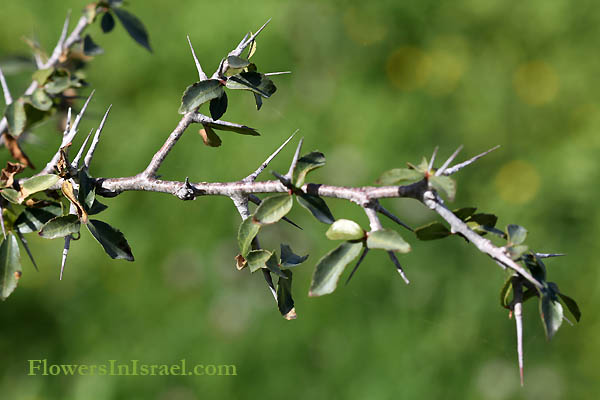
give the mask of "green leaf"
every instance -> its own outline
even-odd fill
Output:
[[[88,56],[94,56],[99,55],[104,53],[104,51],[102,47],[95,43],[89,34],[87,34],[84,39],[83,48],[84,54]]]
[[[92,205],[87,212],[88,215],[94,215],[98,214],[102,212],[108,208],[109,207],[100,202],[96,199],[94,199],[94,201]]]
[[[543,262],[539,258],[532,254],[526,254],[522,256],[522,257],[525,264],[530,271],[533,277],[540,282],[543,283],[546,281],[546,268]]]
[[[268,259],[272,257],[272,252],[265,250],[262,249],[258,250],[253,250],[249,252],[245,258],[249,267],[251,272],[255,272],[263,268],[267,268],[266,264]]]
[[[359,242],[344,242],[321,258],[317,264],[312,280],[309,292],[309,297],[320,296],[331,293],[336,289],[337,283],[347,264],[357,257],[364,245]]]
[[[21,98],[14,100],[11,104],[7,105],[4,114],[7,120],[8,126],[8,132],[15,138],[19,137],[24,130],[26,126],[27,121],[25,109],[24,104],[24,100]]]
[[[250,64],[249,60],[241,58],[242,57],[232,55],[227,57],[227,61],[229,65],[230,68],[239,69],[241,69],[245,68],[250,65]]]
[[[540,312],[547,339],[550,340],[561,326],[563,318],[563,310],[560,303],[551,299],[552,296],[548,293],[544,293],[540,299]]]
[[[410,246],[396,231],[385,229],[369,232],[367,238],[367,247],[371,249],[382,249],[388,251],[396,251],[402,253],[407,253],[411,250]]]
[[[511,293],[512,293],[512,271],[511,273],[506,280],[500,292],[500,300],[501,306],[505,308],[510,309],[510,302],[509,298]]]
[[[506,249],[508,252],[512,260],[518,260],[523,254],[529,250],[528,246],[524,245],[517,245],[513,246],[508,246]]]
[[[527,231],[524,227],[514,224],[510,224],[506,226],[506,231],[508,242],[514,245],[518,245],[522,244],[525,240],[527,235]]]
[[[209,105],[209,109],[211,117],[214,121],[219,120],[223,116],[227,109],[228,104],[228,100],[225,91],[223,91],[220,97],[211,100]]]
[[[64,237],[68,235],[79,233],[80,229],[81,223],[77,215],[71,214],[68,215],[55,217],[44,224],[39,232],[40,236],[47,239],[54,239],[60,237]]]
[[[181,114],[185,114],[196,109],[196,108],[213,99],[220,97],[224,92],[221,83],[215,79],[209,79],[203,81],[197,82],[187,87],[182,97],[182,102],[178,112]]]
[[[263,200],[254,213],[253,220],[257,223],[264,225],[276,223],[290,211],[293,205],[293,198],[288,194],[278,194],[268,197]]]
[[[244,258],[250,252],[251,246],[252,241],[258,233],[260,229],[260,225],[254,222],[252,216],[242,221],[238,230],[238,242],[240,249],[241,254]]]
[[[6,300],[15,289],[21,276],[22,272],[20,261],[20,254],[17,240],[12,232],[8,232],[5,238],[0,245],[0,299]]]
[[[449,201],[453,201],[455,197],[456,193],[456,185],[455,181],[451,178],[446,176],[430,176],[429,181],[431,185],[437,192],[445,194]]]
[[[250,65],[249,61],[240,57],[231,55],[227,57],[227,68],[225,71],[225,76],[229,77],[237,74],[241,72]]]
[[[86,212],[91,208],[94,202],[95,198],[95,187],[90,177],[84,169],[80,169],[78,177],[79,177],[79,183],[78,200],[80,204],[84,207]]]
[[[491,227],[495,227],[498,218],[496,215],[483,213],[478,213],[471,216],[467,219],[467,222],[474,222],[480,225],[488,226]]]
[[[558,295],[574,317],[575,317],[576,321],[579,322],[581,317],[581,313],[579,308],[575,300],[570,297],[563,294],[559,292]]]
[[[475,213],[476,209],[477,208],[471,207],[466,207],[464,208],[458,209],[456,210],[452,210],[456,217],[457,217],[461,220],[464,221]]]
[[[217,123],[205,122],[202,124],[216,130],[226,131],[230,131],[245,135],[258,136],[260,135],[255,129],[244,125],[235,126],[231,125],[222,125]]]
[[[45,91],[50,94],[58,94],[74,85],[69,76],[56,76],[44,86]]]
[[[278,308],[283,317],[287,320],[291,320],[296,319],[297,315],[294,306],[294,302],[292,296],[292,271],[288,270],[282,271],[285,276],[278,279],[277,288],[277,300]]]
[[[146,29],[141,21],[137,17],[125,10],[121,8],[113,8],[113,12],[114,12],[121,23],[130,36],[132,38],[139,44],[146,48],[148,51],[153,52],[149,43],[149,37]]]
[[[358,223],[350,220],[344,219],[339,219],[334,222],[329,228],[326,233],[326,237],[331,240],[357,240],[365,238],[365,232]]]
[[[250,90],[268,99],[276,91],[276,87],[272,81],[268,77],[261,73],[248,71],[229,77],[226,83],[226,87],[229,89],[238,90]]]
[[[15,221],[15,225],[21,233],[28,233],[35,232],[42,228],[42,226],[50,220],[62,214],[62,206],[58,203],[50,203],[41,207],[28,207],[24,209]]]
[[[285,244],[280,244],[281,256],[281,268],[288,268],[297,266],[306,261],[309,255],[301,256],[296,255],[289,246]]]
[[[131,251],[131,249],[126,239],[121,231],[101,221],[90,219],[88,224],[86,226],[95,239],[101,244],[107,254],[114,259],[124,259],[128,261],[134,261],[134,257]]]
[[[31,105],[38,110],[47,111],[51,109],[53,105],[53,101],[48,95],[42,88],[37,88],[34,92],[30,97]]]
[[[101,19],[101,28],[104,33],[108,33],[112,31],[114,29],[115,23],[114,19],[111,13],[109,12],[105,12]]]
[[[308,154],[303,156],[297,160],[297,163],[293,172],[293,181],[296,186],[301,187],[304,183],[307,174],[311,171],[325,165],[326,160],[324,154],[319,152],[312,152]]]
[[[37,82],[39,87],[43,86],[54,72],[55,70],[53,66],[49,68],[36,70],[32,75],[32,79]]]
[[[413,169],[398,168],[384,172],[376,182],[377,184],[386,185],[399,185],[419,181],[424,178],[424,173]]]
[[[452,235],[451,231],[444,225],[439,222],[434,222],[427,225],[415,229],[415,233],[418,239],[423,241],[441,239]]]
[[[14,204],[20,204],[21,200],[19,194],[20,193],[15,190],[10,188],[5,188],[0,191],[0,193],[5,199]]]
[[[21,185],[20,196],[23,201],[25,199],[31,195],[48,189],[58,182],[60,178],[59,175],[49,174],[47,175],[43,175],[35,176],[24,181]]]
[[[324,200],[318,196],[304,193],[297,193],[297,200],[300,205],[306,209],[311,212],[314,217],[321,222],[327,224],[333,224],[335,221],[335,219]]]
[[[267,258],[266,264],[266,268],[271,272],[285,279],[287,277],[286,276],[280,267],[277,258],[277,254],[273,251],[271,255],[268,260]]]
[[[258,110],[260,110],[262,106],[263,102],[262,101],[262,97],[259,95],[255,93],[253,93],[253,94],[255,101],[257,109]]]

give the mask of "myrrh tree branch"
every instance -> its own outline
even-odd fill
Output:
[[[560,255],[533,252],[524,243],[528,231],[521,226],[509,224],[504,231],[496,228],[497,218],[494,214],[476,213],[476,208],[448,209],[442,197],[453,200],[457,188],[451,176],[497,148],[493,148],[466,161],[452,165],[461,150],[462,145],[436,170],[437,146],[429,160],[384,172],[377,182],[379,186],[348,187],[306,182],[307,173],[325,164],[325,156],[317,151],[302,155],[303,138],[299,142],[286,175],[273,171],[276,179],[257,181],[258,177],[294,136],[296,131],[254,171],[234,182],[198,182],[161,180],[158,175],[160,167],[186,130],[194,124],[200,124],[205,145],[217,147],[222,143],[214,130],[225,130],[247,135],[259,135],[254,128],[220,119],[227,110],[227,90],[247,90],[253,94],[258,109],[277,89],[269,77],[282,73],[261,73],[250,60],[256,48],[256,38],[269,21],[255,32],[246,34],[236,47],[223,58],[210,78],[204,73],[188,35],[188,41],[199,79],[185,90],[180,108],[181,119],[149,162],[137,175],[125,177],[92,177],[89,171],[111,108],[107,109],[86,151],[93,130],[88,134],[72,161],[68,153],[94,92],[87,99],[72,122],[70,107],[61,144],[54,155],[39,173],[29,178],[17,179],[15,175],[32,165],[19,146],[19,136],[41,118],[46,118],[67,90],[75,90],[82,86],[81,71],[67,63],[78,45],[87,54],[98,54],[98,48],[89,35],[82,39],[82,32],[101,15],[103,31],[112,30],[109,20],[116,16],[134,40],[150,50],[148,35],[141,21],[124,9],[121,1],[101,0],[86,7],[72,32],[68,35],[69,13],[56,46],[47,61],[37,51],[38,69],[23,96],[13,99],[1,70],[0,81],[7,107],[0,126],[5,145],[18,163],[9,163],[0,176],[0,213],[4,238],[0,246],[0,297],[5,300],[16,287],[21,274],[18,239],[36,266],[23,234],[35,232],[46,238],[64,238],[60,274],[61,280],[72,239],[78,237],[83,224],[111,258],[133,261],[133,254],[123,233],[104,222],[91,218],[106,209],[97,197],[114,197],[127,191],[168,193],[182,200],[193,200],[202,196],[225,196],[231,199],[242,220],[238,234],[240,253],[236,258],[237,268],[261,271],[282,315],[287,319],[297,318],[292,293],[293,270],[309,256],[297,256],[287,244],[282,243],[280,254],[260,248],[258,233],[267,226],[282,220],[298,226],[286,217],[293,205],[294,198],[320,222],[330,225],[326,237],[342,243],[317,261],[309,292],[309,296],[319,296],[333,292],[346,266],[361,254],[348,278],[347,283],[371,250],[385,250],[403,281],[410,283],[397,255],[411,251],[411,245],[396,231],[384,228],[379,218],[381,214],[425,241],[458,235],[510,273],[501,291],[501,305],[514,313],[517,326],[518,355],[521,379],[523,375],[522,348],[522,303],[530,298],[538,297],[546,335],[550,340],[565,318],[561,301],[579,321],[580,313],[575,301],[563,294],[555,283],[547,281],[542,259]],[[436,222],[413,230],[378,202],[385,198],[412,198],[437,213],[445,223]],[[363,209],[369,221],[368,230],[351,220],[334,218],[324,198],[334,198],[350,201]],[[205,102],[209,104],[209,116],[198,111]],[[259,205],[253,212],[249,208],[249,202]],[[262,200],[256,194],[272,194]]]

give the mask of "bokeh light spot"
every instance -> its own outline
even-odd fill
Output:
[[[392,83],[396,87],[403,90],[413,90],[426,84],[430,75],[431,67],[431,57],[419,49],[412,47],[400,47],[393,52],[388,58],[386,65],[386,71],[388,78]]]
[[[515,90],[520,99],[526,103],[532,105],[542,105],[553,101],[556,97],[559,87],[559,79],[557,74],[551,66],[541,61],[534,61],[519,66],[515,72],[513,82]]]
[[[351,40],[360,45],[372,45],[383,40],[387,35],[388,29],[377,17],[367,10],[363,9],[358,10],[356,7],[351,7],[346,10],[343,17],[343,21],[346,33]]]
[[[540,186],[540,178],[536,169],[528,162],[520,160],[514,160],[504,165],[497,174],[495,181],[498,193],[503,200],[511,204],[523,204],[528,202],[534,198],[538,191]]]

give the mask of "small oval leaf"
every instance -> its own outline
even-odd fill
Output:
[[[95,239],[101,244],[107,254],[114,259],[124,259],[128,261],[135,261],[130,247],[126,239],[120,230],[117,229],[102,221],[90,219],[86,226]]]
[[[214,121],[219,120],[223,116],[227,109],[228,104],[228,100],[225,91],[223,91],[220,97],[211,100],[209,105],[209,109],[211,117]]]
[[[522,244],[525,240],[527,236],[527,231],[524,227],[517,225],[513,224],[509,224],[506,228],[507,239],[510,243],[514,245],[518,245]]]
[[[335,219],[324,200],[318,196],[304,193],[297,193],[297,200],[300,205],[306,209],[311,212],[314,217],[321,222],[327,224],[333,224],[335,221]]]
[[[62,209],[60,203],[52,203],[39,207],[27,207],[19,216],[15,222],[15,225],[19,231],[24,234],[25,233],[37,232],[42,226],[50,220],[62,214]]]
[[[377,184],[386,185],[397,185],[415,182],[420,180],[424,178],[424,174],[420,172],[413,169],[401,168],[397,168],[384,172],[376,182]]]
[[[445,194],[449,201],[453,201],[455,197],[456,193],[456,185],[455,181],[451,178],[446,176],[432,176],[428,179],[430,184],[437,192]]]
[[[408,253],[411,249],[410,245],[400,236],[400,234],[392,230],[382,229],[375,231],[369,232],[367,238],[367,247],[371,249],[382,249],[388,251],[396,251],[402,253]]]
[[[197,82],[187,87],[182,97],[182,102],[178,112],[181,114],[185,114],[196,109],[196,108],[213,99],[220,97],[223,93],[223,89],[221,83],[215,79],[210,79],[198,82]]]
[[[331,293],[336,289],[339,278],[347,264],[348,264],[358,256],[364,244],[358,242],[354,243],[350,242],[344,242],[321,258],[317,264],[312,280],[309,292],[309,297],[320,296]]]
[[[131,38],[135,40],[139,44],[146,48],[150,52],[152,52],[151,45],[150,47],[148,33],[142,22],[136,16],[121,8],[112,8],[113,11]]]
[[[81,223],[77,215],[71,214],[68,215],[56,217],[50,220],[45,224],[44,224],[39,233],[40,236],[47,239],[54,239],[60,237],[64,237],[71,234],[75,234],[79,232]]]
[[[418,239],[423,241],[441,239],[450,236],[451,234],[450,230],[446,226],[439,222],[434,222],[432,223],[415,229],[415,233]]]
[[[240,249],[241,254],[244,258],[248,254],[251,248],[251,244],[253,239],[258,233],[260,229],[260,225],[254,222],[252,216],[242,221],[238,230],[238,242]]]
[[[112,31],[115,25],[115,22],[113,16],[108,12],[109,11],[105,12],[101,19],[101,28],[104,33],[108,33]]]
[[[20,253],[18,243],[15,236],[12,232],[8,232],[0,245],[0,300],[6,300],[15,289],[21,276],[22,272],[20,261]]]
[[[262,268],[267,268],[267,260],[272,257],[272,252],[265,250],[261,249],[259,250],[253,250],[249,252],[245,258],[249,267],[251,272],[255,272]]]
[[[293,205],[293,198],[288,194],[278,194],[266,198],[261,203],[256,210],[253,217],[254,221],[262,225],[271,224],[276,223],[290,211]]]
[[[58,182],[60,178],[58,175],[50,174],[44,175],[35,176],[24,181],[21,185],[20,195],[23,200],[29,196],[35,193],[43,191],[48,189]]]
[[[299,256],[295,254],[289,246],[285,244],[280,244],[281,256],[281,268],[288,268],[297,266],[304,262],[308,257],[308,255],[303,256]]]
[[[329,228],[326,233],[326,237],[331,240],[357,240],[362,239],[365,235],[365,231],[361,228],[359,224],[353,221],[346,219],[339,219],[334,222]]]
[[[8,125],[8,131],[14,138],[19,137],[24,130],[27,122],[27,119],[23,100],[24,99],[20,98],[15,100],[10,104],[6,106],[4,115],[6,118]]]
[[[48,95],[42,88],[37,88],[34,92],[30,97],[31,105],[35,108],[39,110],[46,111],[51,109],[53,105],[53,101]]]
[[[319,152],[312,152],[306,155],[305,155],[298,159],[296,166],[293,172],[293,182],[297,187],[301,187],[304,183],[307,174],[311,171],[325,165],[326,160],[324,154]]]

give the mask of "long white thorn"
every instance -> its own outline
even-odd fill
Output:
[[[443,174],[443,173],[450,164],[456,157],[462,149],[464,145],[460,145],[457,149],[445,162],[435,173],[435,176],[439,176]]]
[[[97,146],[99,142],[101,133],[105,124],[108,115],[112,107],[112,103],[108,108],[104,115],[98,128],[95,133],[94,138],[86,155],[84,161],[84,167],[86,170],[89,169],[90,164]]]
[[[436,157],[439,148],[437,145],[434,149],[433,153],[430,160],[428,167],[428,170],[431,171],[433,167]]]
[[[68,10],[66,18],[63,27],[62,31],[56,46],[54,49],[52,54],[50,58],[54,59],[55,58],[59,57],[59,55],[63,52],[64,48],[65,41],[67,37],[68,28],[70,20],[71,12],[71,10]]]
[[[3,73],[1,67],[0,69],[0,84],[2,88],[6,105],[7,105],[11,104],[13,100],[10,91],[6,82],[5,77]]]
[[[189,35],[187,35],[187,38],[194,60],[199,76],[199,80],[201,81],[209,79],[208,78],[206,74],[205,74],[197,57],[191,42]]]
[[[499,145],[496,146],[468,160],[464,162],[458,164],[445,170],[442,175],[448,176],[453,174],[457,172],[463,168],[471,164],[480,158],[499,148],[501,146]]]
[[[72,168],[76,169],[79,167],[79,163],[83,155],[84,150],[90,137],[93,132],[93,128],[92,128],[85,139],[78,152],[76,156],[73,160],[71,164]]]
[[[298,129],[277,149],[260,165],[258,169],[251,174],[242,180],[248,182],[254,182],[258,176],[281,151],[291,140],[299,130]]]
[[[288,172],[285,176],[289,179],[292,180],[293,176],[293,172],[297,164],[298,159],[300,154],[303,143],[303,138],[301,138],[299,142],[295,153],[291,164]]]

